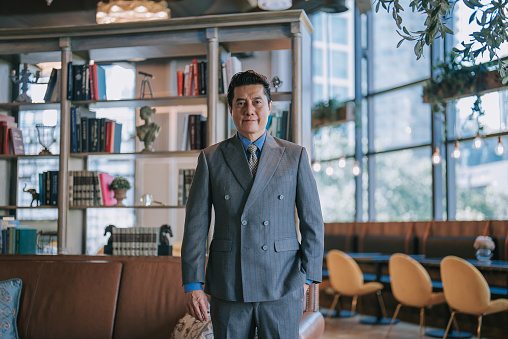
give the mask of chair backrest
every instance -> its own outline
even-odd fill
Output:
[[[480,315],[488,306],[491,296],[488,284],[482,274],[472,264],[461,258],[453,256],[447,256],[442,261],[440,265],[441,276],[445,298],[450,307],[460,312],[476,315]]]
[[[401,304],[417,307],[421,307],[426,306],[430,299],[432,292],[432,288],[430,276],[422,265],[412,258],[402,253],[395,253],[390,257],[389,264],[389,273],[391,281],[391,288],[394,296]]]
[[[326,258],[329,275],[330,284],[333,289],[342,295],[350,296],[357,295],[360,287],[363,285],[363,275],[361,270],[357,263],[347,254],[339,250],[330,250]]]

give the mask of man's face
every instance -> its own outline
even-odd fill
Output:
[[[257,85],[247,85],[234,88],[234,96],[232,106],[228,106],[233,119],[233,121],[239,133],[252,142],[254,142],[262,136],[266,128],[268,117],[271,111],[271,104],[264,93],[264,87],[261,85],[255,84]]]

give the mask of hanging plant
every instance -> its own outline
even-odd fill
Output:
[[[504,84],[508,84],[508,64],[499,55],[501,44],[508,41],[508,19],[506,13],[506,9],[508,5],[508,0],[497,0],[485,1],[483,5],[479,0],[412,0],[409,5],[413,12],[418,12],[426,17],[423,30],[415,31],[409,31],[406,26],[402,25],[402,18],[399,14],[405,9],[398,0],[378,0],[376,7],[378,13],[381,5],[387,12],[391,12],[397,27],[397,32],[402,38],[398,43],[397,48],[406,40],[411,41],[416,41],[414,51],[419,60],[422,55],[424,45],[432,45],[435,39],[454,32],[445,25],[444,18],[450,17],[456,2],[461,1],[474,12],[469,19],[469,24],[475,21],[479,28],[469,35],[470,41],[462,41],[462,49],[454,48],[455,52],[465,60],[474,62],[478,56],[488,52],[491,61],[495,60],[497,64],[499,73]],[[405,7],[407,2],[403,1]]]

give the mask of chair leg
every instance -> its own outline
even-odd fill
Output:
[[[419,335],[419,339],[423,338],[422,337],[422,331],[424,323],[425,315],[425,309],[423,306],[420,310],[420,322]]]
[[[402,305],[402,304],[399,303],[396,308],[395,312],[391,321],[390,324],[389,328],[385,336],[385,338],[388,338],[389,335],[393,325],[397,317],[399,311]]]
[[[328,313],[327,318],[328,319],[332,318],[331,317],[331,315],[337,304],[339,298],[339,294],[337,293],[336,293],[333,301]]]
[[[460,330],[457,319],[455,316],[453,319],[453,323],[455,328],[459,334],[459,338],[460,336]],[[453,313],[453,311],[450,307],[450,312]]]
[[[483,315],[480,315],[479,317],[478,315],[478,322],[477,337],[478,339],[482,339],[481,338],[482,321]]]
[[[350,324],[352,324],[353,318],[355,314],[357,306],[358,299],[358,295],[355,295],[353,298],[352,303],[352,307],[350,320]]]
[[[388,318],[388,316],[383,299],[382,297],[381,290],[380,290],[376,292],[379,302],[383,315],[383,317]]]
[[[446,338],[448,334],[448,330],[449,332],[450,327],[455,315],[455,311],[452,311],[451,317],[447,325],[447,327],[444,334],[443,339],[447,339]]]

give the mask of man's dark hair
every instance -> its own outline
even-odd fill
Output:
[[[270,85],[266,77],[252,70],[247,70],[247,71],[236,73],[232,78],[228,88],[228,102],[229,106],[233,107],[234,89],[237,87],[249,85],[263,85],[265,94],[269,102],[273,101],[272,100],[270,90]]]

